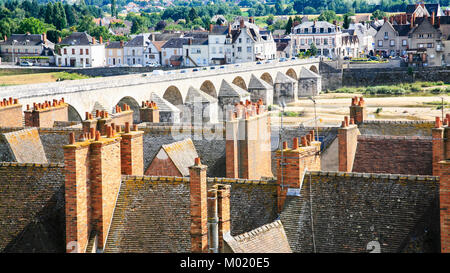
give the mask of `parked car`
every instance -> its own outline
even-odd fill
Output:
[[[224,66],[220,66],[219,69],[224,69],[226,67]]]
[[[260,61],[256,62],[256,64],[263,64],[261,63],[263,62]]]
[[[287,59],[283,57],[284,58],[280,58],[279,61],[282,62],[287,61]]]
[[[208,68],[205,67],[201,68],[201,70],[208,70],[206,69]]]
[[[146,66],[149,67],[158,67],[161,65],[157,63],[147,63]]]
[[[188,71],[184,70],[181,70],[180,73],[186,73]]]
[[[213,66],[209,68],[211,69],[209,70],[213,70],[217,68]]]
[[[164,71],[162,70],[153,70],[152,73],[152,75],[164,75]]]
[[[21,63],[20,61],[20,66],[33,66],[33,63],[26,61],[22,61]]]
[[[197,68],[195,68],[191,71],[196,72],[200,70]]]
[[[239,64],[235,64],[235,67],[239,67],[241,65]]]
[[[292,57],[291,60],[296,60],[297,58],[296,57]]]
[[[175,73],[172,71],[166,71],[165,73],[166,75],[173,74]]]

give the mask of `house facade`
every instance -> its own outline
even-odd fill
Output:
[[[123,59],[124,53],[124,42],[122,41],[113,41],[108,43],[106,46],[106,65],[109,66],[120,66],[124,64],[124,57]]]
[[[179,37],[181,38],[172,38],[165,43],[162,47],[161,51],[161,55],[162,65],[165,66],[179,66],[182,64],[183,54],[183,45],[187,44],[189,39],[184,37]]]
[[[378,31],[375,36],[375,51],[377,54],[385,57],[390,56],[405,56],[408,48],[408,34],[411,28],[410,24],[404,25],[394,25],[386,20],[382,27]]]
[[[46,38],[46,34],[28,34],[12,34],[9,38],[5,37],[4,41],[0,43],[0,56],[3,62],[9,62],[18,63],[22,60],[30,61],[38,65],[48,65],[54,63],[54,44]]]
[[[150,41],[150,42],[144,51],[144,61],[145,65],[150,64],[156,64],[160,65],[161,63],[161,53],[162,47],[165,43],[167,41]]]
[[[95,38],[84,32],[73,32],[73,33],[58,43],[58,54],[56,57],[56,66],[75,67],[100,67],[105,66],[105,43],[104,45],[101,37],[98,43]]]
[[[291,40],[293,48],[293,52],[305,52],[310,49],[312,43],[314,43],[318,50],[318,55],[325,56],[334,57],[343,55],[342,40],[342,36],[343,34],[340,26],[324,21],[306,21],[294,27],[291,34]]]
[[[131,40],[126,43],[124,47],[124,61],[127,65],[131,66],[138,65],[145,65],[145,50],[149,45],[151,42],[149,38],[150,34],[148,33],[144,33],[136,36]]]
[[[183,44],[183,65],[187,67],[208,66],[209,64],[209,56],[208,37],[204,38],[196,38],[190,37],[187,44]]]

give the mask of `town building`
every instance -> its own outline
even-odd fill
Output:
[[[9,62],[18,63],[21,61],[29,61],[37,65],[47,65],[54,64],[54,44],[46,38],[46,34],[28,34],[12,34],[9,38],[5,36],[4,41],[0,42],[0,56],[3,62]]]
[[[181,66],[183,63],[183,46],[188,44],[189,39],[184,37],[179,37],[181,38],[172,38],[169,40],[162,46],[161,50],[162,56],[161,55],[162,65],[167,66]]]
[[[131,40],[126,43],[124,47],[124,60],[126,64],[131,66],[138,65],[144,66],[146,57],[145,59],[146,52],[145,54],[146,49],[150,44],[149,33],[144,33],[136,36]]]
[[[84,67],[101,67],[106,65],[105,57],[105,46],[101,36],[97,43],[96,39],[85,32],[74,32],[58,43],[58,54],[55,56],[57,60],[56,63],[57,66]]]
[[[161,55],[162,47],[165,43],[167,41],[150,41],[150,42],[144,52],[144,61],[145,65],[152,64],[161,64]]]
[[[108,42],[105,49],[106,51],[106,60],[107,66],[122,66],[124,63],[124,42],[122,41],[112,41]]]
[[[198,33],[191,33],[184,35],[188,39],[186,44],[182,45],[183,66],[190,67],[205,66],[209,66],[209,38],[208,32],[202,32]]]
[[[394,24],[393,18],[389,23],[385,17],[385,21],[381,28],[378,30],[374,38],[375,42],[375,47],[374,49],[377,55],[380,55],[384,57],[391,56],[406,56],[406,51],[408,48],[409,31],[411,30],[411,24]]]
[[[335,58],[335,57],[344,55],[344,49],[342,46],[342,38],[343,34],[340,26],[323,21],[307,21],[298,25],[292,29],[291,38],[292,47],[294,52],[305,52],[310,49],[312,43],[314,43],[318,50],[318,55]]]

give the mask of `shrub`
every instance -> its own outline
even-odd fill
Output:
[[[440,94],[442,91],[442,89],[440,88],[433,88],[431,91],[432,94]]]
[[[375,112],[377,114],[378,114],[384,109],[382,108],[377,108]]]

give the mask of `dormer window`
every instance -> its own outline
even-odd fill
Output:
[[[328,33],[331,33],[332,31],[332,29],[330,28],[328,28]]]
[[[324,28],[320,28],[320,33],[324,33]]]
[[[304,29],[304,33],[309,33],[308,29],[309,30],[310,29],[306,28]]]

